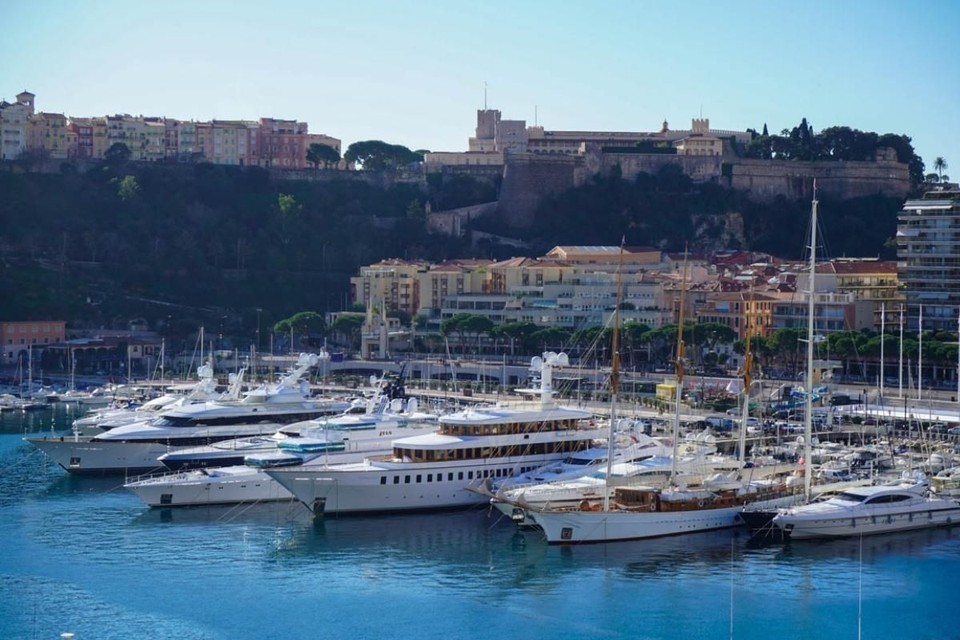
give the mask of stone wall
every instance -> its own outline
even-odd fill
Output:
[[[544,198],[561,193],[575,185],[575,174],[579,166],[583,164],[583,158],[572,156],[545,157],[537,154],[514,154],[509,156],[504,170],[499,202],[498,213],[513,228],[526,228],[532,225],[535,211]]]

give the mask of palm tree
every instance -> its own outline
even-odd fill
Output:
[[[938,182],[943,182],[943,171],[948,169],[948,165],[946,161],[943,157],[937,157],[934,161],[933,166],[936,171],[938,175]]]

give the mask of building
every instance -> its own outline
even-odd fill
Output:
[[[2,354],[0,354],[0,363],[7,365],[15,364],[26,357],[29,352],[34,359],[38,360],[43,349],[51,345],[64,342],[66,335],[66,322],[58,320],[44,320],[40,321],[12,321],[0,322],[0,345],[2,345]]]
[[[906,324],[914,330],[918,328],[922,307],[923,329],[939,329],[956,332],[960,307],[960,191],[933,191],[927,193],[920,199],[906,201],[898,217],[897,239],[898,251],[898,276],[904,293]]]
[[[30,119],[34,114],[34,94],[25,91],[16,96],[16,102],[0,101],[0,160],[15,160],[25,151],[29,148],[31,131]]]
[[[362,267],[358,276],[350,277],[351,297],[352,302],[363,304],[365,308],[382,307],[389,311],[399,311],[413,317],[420,310],[419,275],[427,270],[426,264],[396,259],[388,259],[376,264]]]

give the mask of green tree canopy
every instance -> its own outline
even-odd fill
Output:
[[[344,159],[348,162],[358,164],[363,170],[377,170],[398,169],[415,162],[422,162],[424,157],[401,145],[394,145],[378,140],[372,140],[352,143],[344,154]]]
[[[320,143],[313,143],[309,145],[306,154],[306,160],[317,168],[322,164],[326,167],[333,165],[340,161],[340,155],[338,151],[332,147],[328,145]]]

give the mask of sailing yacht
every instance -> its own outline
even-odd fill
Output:
[[[342,412],[343,404],[337,401],[311,397],[308,382],[302,378],[318,361],[316,354],[301,354],[295,366],[277,382],[248,391],[237,401],[210,401],[176,407],[163,411],[151,420],[120,426],[95,436],[47,436],[25,438],[67,471],[76,474],[141,473],[160,468],[158,457],[179,447],[197,446],[231,438],[273,433],[283,424]]]
[[[484,503],[490,498],[471,489],[471,485],[488,478],[504,478],[536,468],[591,446],[594,440],[605,435],[603,430],[586,424],[594,414],[587,410],[559,405],[553,399],[552,375],[554,368],[570,365],[566,354],[550,352],[531,360],[531,369],[540,375],[539,401],[515,406],[477,406],[441,416],[433,433],[394,440],[390,454],[370,457],[359,463],[330,465],[320,458],[298,466],[268,469],[267,473],[290,491],[317,515],[336,513],[392,512],[461,508]]]
[[[739,476],[739,470],[730,475],[719,473],[694,486],[681,484],[678,480],[679,457],[676,448],[679,442],[680,406],[682,396],[684,345],[683,337],[686,267],[681,290],[676,355],[676,402],[673,431],[674,451],[671,462],[670,481],[668,487],[635,485],[615,487],[612,493],[607,489],[598,500],[583,500],[577,505],[549,505],[538,508],[518,500],[515,506],[524,509],[524,516],[541,528],[548,544],[590,543],[637,539],[688,533],[736,526],[742,523],[740,512],[746,504],[776,504],[790,496],[787,487],[778,481],[743,481]],[[617,340],[617,326],[614,322],[614,373],[618,369]],[[608,473],[607,482],[613,477]]]

